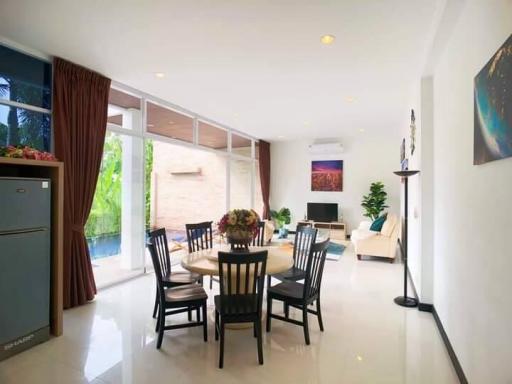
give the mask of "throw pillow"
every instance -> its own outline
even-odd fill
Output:
[[[383,225],[386,220],[387,214],[384,214],[376,219],[372,224],[370,227],[370,230],[373,231],[380,232],[382,229]]]

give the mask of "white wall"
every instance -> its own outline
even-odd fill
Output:
[[[362,196],[368,193],[371,182],[382,181],[385,185],[388,196],[389,211],[399,213],[399,206],[400,180],[392,173],[399,168],[400,142],[398,134],[374,134],[367,130],[356,137],[341,139],[345,149],[343,154],[324,156],[319,155],[311,156],[308,151],[308,146],[314,140],[307,140],[276,142],[271,143],[271,190],[270,203],[272,209],[277,209],[283,206],[290,208],[292,215],[292,229],[298,220],[302,220],[306,212],[307,202],[331,202],[339,204],[339,214],[343,216],[343,220],[348,226],[349,233],[358,226],[363,217],[363,211],[360,205]],[[344,160],[343,192],[311,192],[311,160],[331,160],[338,159]]]
[[[512,209],[512,157],[478,166],[473,166],[473,78],[512,32],[512,0],[468,0],[463,8],[434,73],[434,305],[469,381],[473,383],[512,383],[512,377],[512,253],[510,244]]]

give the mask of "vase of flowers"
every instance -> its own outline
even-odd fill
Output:
[[[240,209],[233,209],[225,214],[218,223],[218,228],[220,233],[225,235],[232,248],[243,248],[247,249],[249,245],[257,234],[259,220],[260,220],[258,215],[254,210]]]

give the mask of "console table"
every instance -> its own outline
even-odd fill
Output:
[[[309,225],[314,228],[321,229],[325,229],[329,230],[329,236],[331,240],[346,240],[346,224],[341,222],[317,222],[308,220],[298,221],[298,224],[303,225]]]

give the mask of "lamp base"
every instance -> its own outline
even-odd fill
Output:
[[[418,306],[418,300],[415,299],[415,298],[400,296],[394,299],[394,302],[398,305],[411,308]]]

